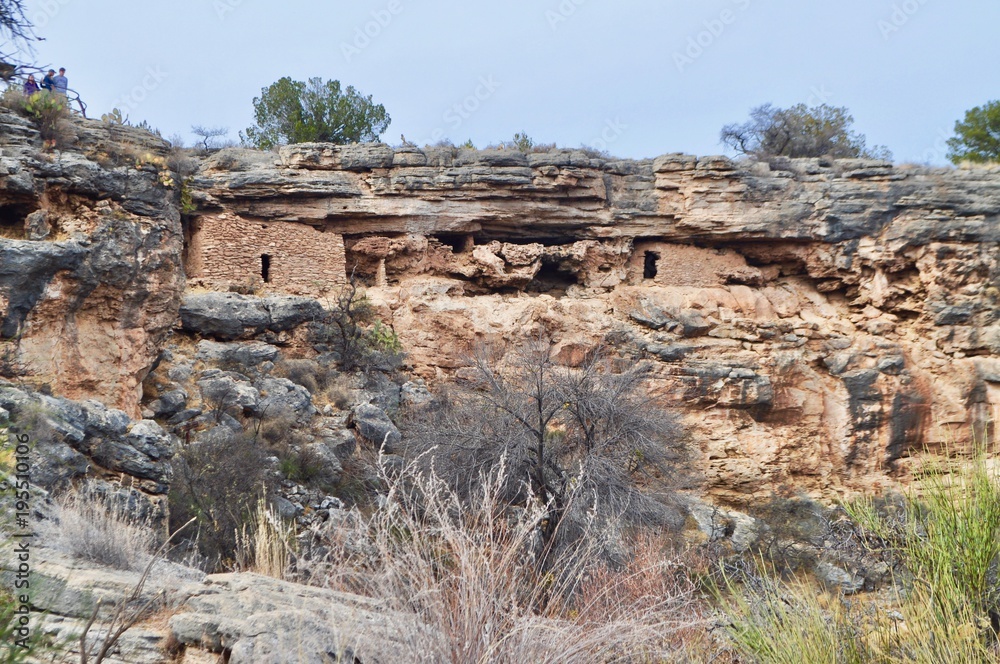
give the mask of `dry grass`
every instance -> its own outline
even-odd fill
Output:
[[[279,579],[286,578],[292,551],[291,545],[294,541],[294,526],[284,521],[273,507],[269,506],[262,496],[258,501],[256,509],[256,517],[252,525],[244,528],[239,538],[238,549],[238,566],[241,571],[251,572]]]
[[[320,585],[383,599],[394,609],[412,614],[427,627],[405,635],[409,662],[581,662],[670,661],[683,631],[703,622],[695,606],[693,586],[679,569],[647,544],[628,569],[613,569],[598,553],[603,533],[592,531],[541,568],[539,545],[545,506],[534,504],[515,506],[502,502],[504,464],[492,475],[482,480],[473,500],[464,502],[438,478],[408,469],[382,478],[389,490],[380,508],[367,518],[356,512],[330,522],[319,536],[331,553],[322,560],[302,561],[298,571]]]
[[[147,521],[131,517],[123,506],[110,497],[83,489],[69,494],[56,504],[54,530],[51,537],[54,547],[70,555],[121,570],[140,571],[149,563],[155,547],[157,537]]]

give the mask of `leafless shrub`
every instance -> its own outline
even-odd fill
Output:
[[[456,494],[446,482],[414,465],[383,475],[388,491],[380,507],[368,519],[355,510],[331,518],[323,529],[312,534],[323,542],[327,556],[321,560],[301,559],[299,572],[328,587],[380,598],[395,609],[414,615],[425,628],[410,630],[404,638],[409,662],[526,662],[662,661],[673,650],[678,633],[703,621],[693,605],[693,586],[676,566],[662,559],[652,560],[650,570],[633,567],[618,574],[605,566],[599,542],[608,534],[594,522],[572,550],[564,550],[547,572],[539,570],[536,553],[548,510],[537,501],[518,507],[508,502],[507,467],[502,460],[492,473],[481,475],[472,496]],[[661,582],[642,591],[637,584],[654,577]]]
[[[170,516],[172,526],[178,526],[192,518],[196,519],[197,543],[201,555],[223,568],[232,566],[237,547],[237,534],[252,520],[258,499],[268,494],[275,480],[269,471],[266,451],[251,435],[233,433],[220,426],[210,434],[182,449],[173,461],[174,479],[170,494],[171,511]]]
[[[311,332],[313,342],[329,348],[339,357],[340,367],[345,371],[365,370],[394,371],[401,366],[404,354],[398,337],[392,328],[375,319],[375,309],[360,290],[356,279],[352,273],[351,279],[339,292],[334,300],[329,302],[323,317],[313,322]]]
[[[646,368],[635,364],[619,372],[610,358],[595,350],[578,369],[555,365],[550,342],[540,340],[514,351],[504,360],[497,349],[480,349],[471,360],[475,377],[468,388],[458,389],[440,401],[437,407],[410,416],[404,426],[409,454],[444,477],[455,491],[471,495],[478,490],[472,483],[504,459],[509,470],[503,485],[505,500],[521,504],[537,502],[547,511],[541,534],[545,552],[540,562],[554,550],[576,541],[596,509],[601,520],[666,525],[671,519],[671,509],[638,488],[638,483],[665,488],[685,462],[684,434],[676,420],[661,408],[643,388]]]

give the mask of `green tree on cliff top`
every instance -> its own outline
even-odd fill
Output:
[[[371,96],[365,96],[350,85],[343,90],[338,80],[323,81],[320,77],[310,78],[307,82],[297,81],[285,76],[262,91],[261,96],[253,100],[256,124],[246,129],[243,137],[245,142],[262,149],[269,149],[282,144],[313,142],[347,143],[376,141],[390,123],[390,118],[383,105],[374,103]]]
[[[793,158],[819,157],[891,159],[891,153],[883,146],[867,147],[865,136],[852,131],[853,118],[845,107],[833,107],[825,104],[811,108],[803,103],[783,110],[768,103],[751,109],[749,122],[741,124],[731,124],[724,127],[721,133],[722,143],[742,154],[759,158],[782,156]]]
[[[949,149],[948,158],[956,164],[966,161],[982,163],[1000,160],[1000,100],[989,102],[980,107],[976,107],[966,112],[964,120],[956,122],[955,129],[956,136],[948,140]]]

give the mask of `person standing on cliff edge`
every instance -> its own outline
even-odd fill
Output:
[[[50,69],[45,76],[40,86],[41,90],[53,91],[53,78],[56,73],[54,69]]]
[[[68,80],[65,74],[65,68],[60,68],[59,75],[52,78],[53,87],[53,91],[66,97],[68,89]]]

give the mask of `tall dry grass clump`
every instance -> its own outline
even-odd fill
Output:
[[[56,548],[72,556],[121,570],[140,571],[148,564],[156,547],[158,538],[148,520],[136,516],[128,510],[120,499],[83,488],[68,494],[56,504],[55,518],[51,523],[51,540]]]
[[[279,579],[286,579],[291,557],[295,554],[292,548],[295,532],[294,525],[283,520],[276,509],[268,504],[265,498],[259,497],[253,522],[250,526],[244,526],[238,537],[237,552],[239,569]]]
[[[379,508],[367,519],[358,514],[329,523],[321,538],[330,553],[321,561],[301,561],[300,571],[325,586],[382,599],[395,609],[412,614],[423,627],[404,635],[411,662],[590,662],[670,661],[680,633],[702,620],[694,606],[694,587],[671,560],[643,561],[644,570],[615,566],[598,553],[607,549],[600,540],[610,535],[596,527],[554,557],[541,555],[540,542],[548,507],[532,501],[517,506],[504,501],[505,463],[478,480],[471,500],[464,500],[436,475],[409,468],[384,480],[389,490]],[[658,579],[648,587],[642,580]]]

